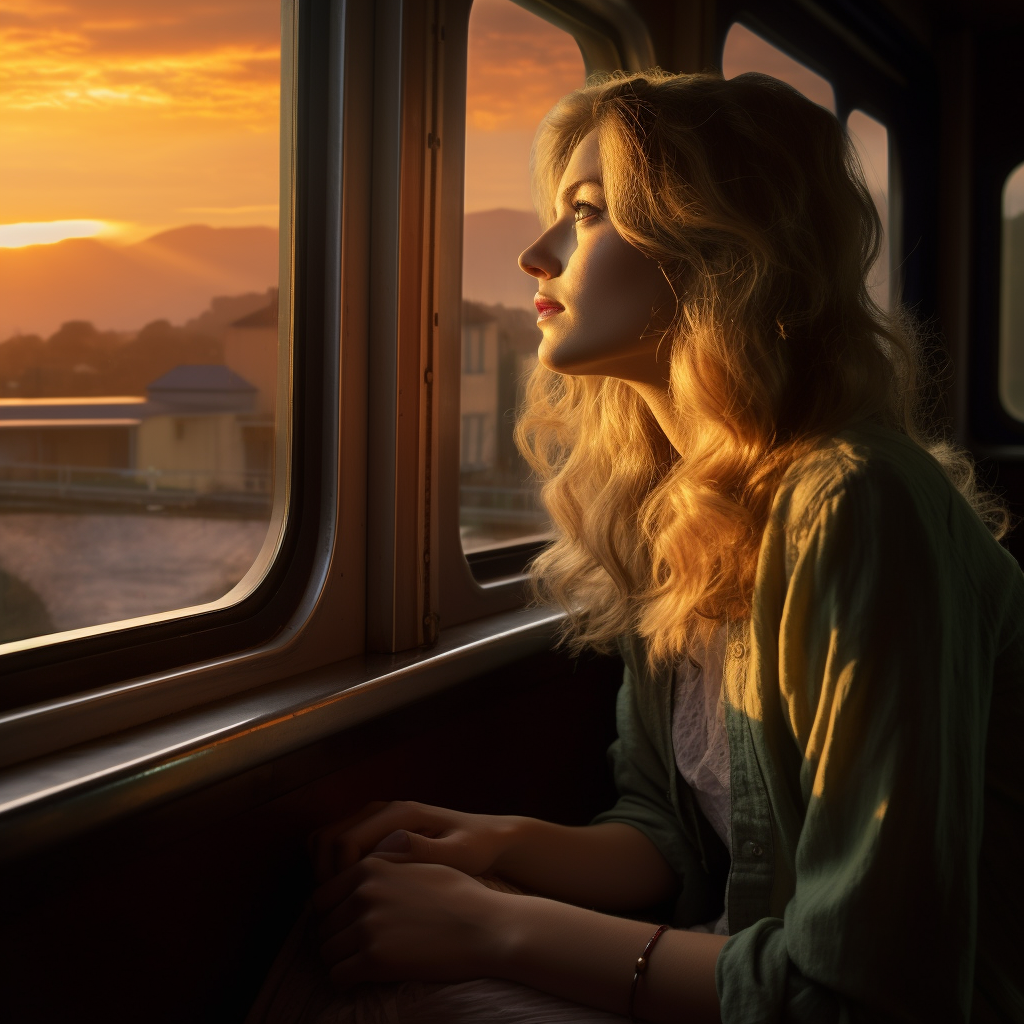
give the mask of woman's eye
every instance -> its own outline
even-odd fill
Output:
[[[577,201],[573,203],[574,215],[574,220],[578,223],[589,219],[600,214],[600,209],[589,203],[581,201]]]

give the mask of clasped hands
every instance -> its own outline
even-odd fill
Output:
[[[373,803],[353,816],[321,830],[310,839],[318,883],[313,902],[319,920],[321,951],[335,986],[345,989],[364,982],[421,981],[453,982],[494,975],[500,959],[507,954],[504,921],[513,909],[509,901],[522,898],[488,888],[477,876],[501,872],[501,861],[515,841],[518,818],[468,814],[411,802]]]

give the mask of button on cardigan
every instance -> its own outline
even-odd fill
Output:
[[[626,671],[617,704],[619,738],[610,751],[620,799],[596,820],[630,823],[654,841],[681,881],[673,922],[681,927],[711,919],[728,903],[730,937],[717,960],[717,982],[723,1022],[1024,1021],[1024,778],[1019,751],[1024,740],[1024,577],[928,454],[899,433],[867,425],[831,438],[790,468],[779,488],[761,546],[750,618],[729,623],[724,685],[731,768],[732,862],[676,770],[671,743],[672,669],[650,671],[641,639],[621,642]]]

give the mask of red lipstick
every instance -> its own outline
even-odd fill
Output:
[[[534,304],[538,313],[538,320],[543,320],[563,311],[564,307],[559,303],[549,297],[536,293],[534,300]]]

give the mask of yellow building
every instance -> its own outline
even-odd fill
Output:
[[[266,307],[239,319],[226,328],[224,336],[224,364],[257,389],[253,412],[269,416],[272,420],[275,410],[278,379],[278,302],[275,294],[274,300]]]
[[[496,461],[499,383],[498,326],[495,318],[475,303],[464,302],[462,320],[462,366],[460,392],[461,422],[461,444],[460,467],[464,474],[492,469]]]
[[[147,414],[136,429],[135,467],[143,478],[162,489],[179,489],[201,494],[214,492],[269,491],[269,465],[252,469],[252,438],[248,436],[259,390],[226,365],[193,365],[176,367],[149,385]],[[260,419],[254,426],[265,426]]]

